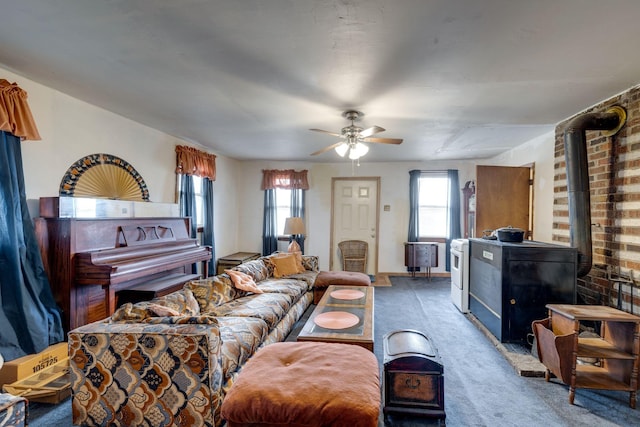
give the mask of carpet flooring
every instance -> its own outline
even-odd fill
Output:
[[[375,352],[382,374],[383,364],[383,336],[389,332],[405,329],[415,329],[427,334],[438,351],[444,368],[446,422],[420,418],[380,417],[379,426],[413,427],[439,425],[472,427],[515,426],[531,427],[546,426],[603,426],[640,426],[640,410],[628,408],[629,393],[577,389],[574,406],[568,403],[568,387],[554,378],[550,383],[538,376],[523,376],[522,363],[531,363],[531,356],[519,348],[498,343],[471,315],[462,315],[450,301],[450,282],[448,278],[435,277],[431,279],[391,276],[391,286],[375,286]],[[29,427],[71,427],[71,411],[70,398],[57,405],[31,403],[29,407]],[[293,340],[311,311],[309,310],[294,329],[288,340]]]

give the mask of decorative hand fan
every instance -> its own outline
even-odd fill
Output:
[[[149,196],[146,184],[135,168],[121,158],[108,154],[98,153],[84,157],[73,164],[67,171],[62,180],[59,193],[61,196],[90,197],[137,201],[149,201]]]

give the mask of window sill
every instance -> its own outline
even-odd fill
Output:
[[[418,242],[431,242],[442,243],[446,243],[446,238],[438,237],[420,237],[418,240]]]

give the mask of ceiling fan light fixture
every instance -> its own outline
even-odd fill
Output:
[[[362,157],[369,152],[369,147],[366,145],[362,143],[359,142],[352,146],[349,154],[349,158],[353,160],[360,159],[358,158]]]
[[[343,143],[335,147],[335,150],[337,154],[341,157],[344,157],[349,148],[348,144],[347,143]]]

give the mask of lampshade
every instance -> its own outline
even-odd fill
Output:
[[[284,235],[298,235],[305,234],[305,227],[302,218],[298,217],[290,217],[285,219]]]
[[[344,157],[349,148],[349,146],[347,143],[343,143],[335,147],[335,150],[338,155],[342,157]]]
[[[302,218],[298,217],[290,217],[285,220],[284,234],[287,235],[292,235],[292,236],[305,234],[305,227]],[[295,239],[292,239],[288,247],[288,252],[292,253],[295,252],[301,252],[301,248]]]

